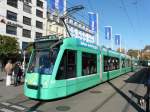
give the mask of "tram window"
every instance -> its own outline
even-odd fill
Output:
[[[97,73],[97,55],[96,54],[86,53],[82,53],[82,71],[83,77],[85,75],[89,75]]]
[[[127,67],[130,67],[131,66],[130,61],[128,58],[127,60],[126,64],[127,62]]]
[[[131,67],[131,61],[130,59],[128,63],[129,67]]]
[[[109,58],[106,56],[104,56],[104,72],[109,71],[108,60]]]
[[[46,50],[35,50],[32,55],[31,61],[27,72],[31,73],[35,72],[36,73],[48,75],[52,75],[52,73],[54,65],[57,55],[57,53],[54,58],[53,53],[53,52],[48,49],[44,49]]]
[[[56,77],[56,80],[67,79],[76,77],[76,51],[70,50],[65,50],[65,51],[61,60],[58,70]]]
[[[122,68],[125,68],[125,59],[122,59]]]
[[[130,66],[129,65],[129,60],[127,58],[126,63],[126,67]]]
[[[119,58],[107,56],[104,56],[104,72],[115,70],[119,69]]]

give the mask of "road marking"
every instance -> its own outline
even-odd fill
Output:
[[[24,110],[26,109],[20,106],[12,105],[13,106],[9,106],[19,110]]]
[[[16,112],[5,108],[1,108],[3,109],[0,109],[0,111],[5,112]]]
[[[2,102],[1,104],[5,105],[6,106],[12,105],[10,103]]]

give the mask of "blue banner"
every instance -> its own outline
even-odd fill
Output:
[[[121,41],[120,36],[118,33],[116,36],[115,34],[115,45],[120,45]]]
[[[65,0],[59,0],[59,12],[63,12],[64,10],[64,4]]]
[[[64,11],[66,8],[66,0],[48,0],[48,1],[47,5],[49,10],[53,12],[56,10],[60,13],[64,12]]]
[[[112,27],[110,26],[106,26],[105,29],[105,39],[111,40],[112,36]]]
[[[55,9],[55,0],[48,0],[47,5],[49,10],[53,12]]]
[[[97,32],[97,14],[95,13],[90,12],[88,13],[89,15],[89,24],[90,30],[95,31],[93,32]]]

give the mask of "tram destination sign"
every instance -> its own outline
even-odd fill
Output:
[[[44,49],[49,48],[51,48],[49,47],[57,41],[52,40],[50,41],[43,41],[35,42],[35,49]]]

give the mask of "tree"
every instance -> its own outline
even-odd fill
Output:
[[[11,59],[18,58],[19,52],[19,44],[16,39],[15,37],[6,36],[2,35],[0,35],[0,60],[2,63],[6,61],[6,59]]]
[[[142,51],[142,59],[145,60],[150,60],[150,45],[146,45]]]
[[[121,53],[125,54],[125,49],[123,48],[119,48],[118,47],[117,52],[121,52]]]
[[[33,42],[29,42],[27,48],[26,49],[28,54],[32,54],[31,53],[33,49]]]
[[[129,49],[127,53],[128,55],[132,57],[136,57],[137,59],[139,52],[139,50],[137,50]]]
[[[142,59],[145,60],[150,60],[150,52],[146,52],[142,53]]]

